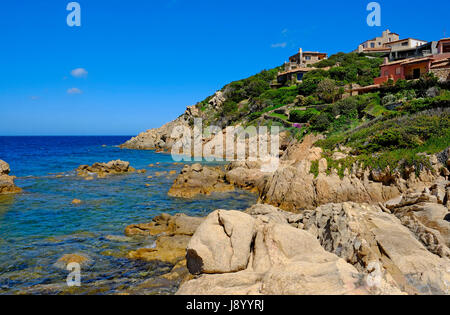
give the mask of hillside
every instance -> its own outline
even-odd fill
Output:
[[[336,167],[342,175],[346,167],[358,161],[369,167],[384,168],[389,165],[393,170],[401,164],[403,168],[409,165],[427,167],[427,163],[421,153],[436,153],[449,146],[449,110],[450,98],[449,83],[438,82],[431,74],[414,81],[399,80],[395,83],[389,82],[371,93],[348,97],[348,91],[351,86],[367,86],[373,84],[373,79],[380,74],[379,66],[383,60],[375,55],[370,56],[354,53],[339,53],[313,65],[315,69],[305,74],[301,83],[274,89],[270,87],[281,67],[263,71],[251,77],[229,83],[219,91],[193,106],[188,107],[187,111],[176,120],[167,124],[160,128],[147,131],[125,143],[123,148],[169,150],[175,141],[170,136],[173,126],[180,125],[192,126],[194,118],[202,118],[204,126],[215,125],[224,128],[228,126],[277,125],[287,131],[290,137],[300,140],[307,134],[323,134],[326,138],[318,143],[324,150],[324,155],[328,158],[341,146],[351,147],[350,156],[336,165],[330,160],[329,167]]]

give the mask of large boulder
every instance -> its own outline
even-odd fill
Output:
[[[244,213],[237,211],[232,211],[216,210],[208,216],[195,232],[187,247],[187,264],[188,268],[192,274],[209,273],[227,273],[240,271],[246,269],[250,255],[252,242],[256,232],[254,219],[250,216]]]
[[[20,187],[15,186],[14,181],[15,177],[9,175],[10,171],[10,167],[9,164],[2,160],[0,160],[0,194],[6,194],[17,193],[22,191]]]
[[[234,186],[226,182],[224,171],[219,167],[213,167],[203,166],[200,164],[194,164],[190,166],[186,164],[170,189],[168,195],[172,197],[192,198],[197,195],[202,194],[208,195],[214,192],[225,192],[234,190]]]
[[[197,295],[216,294],[361,294],[370,293],[371,289],[362,281],[364,277],[357,269],[332,253],[325,251],[313,235],[288,224],[292,214],[283,215],[279,209],[263,205],[256,205],[245,213],[219,210],[210,215],[197,230],[188,246],[187,262],[197,267],[201,263],[202,268],[194,268],[194,273],[202,272],[200,276],[183,284],[177,293],[183,295],[193,294]],[[397,287],[383,279],[383,292],[400,293]],[[238,245],[231,237],[238,234],[242,243]],[[231,261],[240,261],[242,264],[232,266]],[[189,249],[195,250],[194,255],[189,255]],[[239,256],[242,259],[232,259]]]

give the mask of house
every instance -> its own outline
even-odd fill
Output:
[[[278,73],[277,78],[277,82],[276,84],[272,84],[272,87],[280,87],[287,84],[292,83],[298,83],[302,81],[303,80],[303,76],[310,71],[314,70],[316,68],[308,67],[300,67],[296,68],[293,68],[293,69]]]
[[[391,80],[395,82],[400,79],[406,80],[417,79],[430,72],[435,74],[440,80],[449,80],[450,72],[450,52],[447,52],[428,56],[411,58],[390,62],[388,62],[388,58],[385,59],[385,63],[380,66],[381,76],[374,79],[374,84],[381,84]],[[446,42],[444,41],[441,46]]]
[[[289,58],[289,62],[285,62],[285,71],[288,71],[297,68],[307,67],[307,66],[318,62],[322,60],[327,59],[328,56],[327,53],[314,52],[310,51],[304,51],[300,48],[298,53],[290,57]]]
[[[272,84],[273,88],[279,87],[291,82],[296,83],[301,82],[305,73],[315,69],[308,66],[318,62],[322,60],[327,59],[328,55],[325,53],[309,51],[303,51],[301,47],[298,53],[290,57],[289,58],[289,62],[285,63],[283,72],[279,72],[277,78],[277,82]]]
[[[359,45],[357,50],[355,51],[360,53],[363,52],[390,52],[391,48],[385,45],[388,43],[394,42],[399,40],[400,39],[399,34],[391,32],[388,28],[387,30],[386,30],[382,32],[382,36],[371,39],[364,42]]]
[[[412,38],[400,39],[399,34],[388,31],[390,30],[385,30],[382,34],[382,36],[364,42],[360,44],[356,52],[363,53],[383,53],[388,54],[390,62],[392,61],[409,58],[429,55],[438,53],[436,51],[432,51],[431,47],[426,45],[432,45],[426,41]]]
[[[405,39],[399,40],[386,43],[385,46],[391,48],[391,51],[399,51],[407,49],[415,48],[426,44],[428,42],[427,41],[411,38],[407,38]]]
[[[450,38],[444,38],[439,41],[437,45],[437,49],[439,54],[450,53]]]
[[[438,54],[438,42],[434,41],[433,42],[429,42],[421,45],[409,48],[403,45],[397,45],[393,47],[389,53],[389,61],[395,61],[402,60],[415,57],[425,57]],[[412,46],[418,42],[410,42],[408,46]],[[425,41],[421,41],[422,44]],[[409,43],[405,41],[404,43]]]

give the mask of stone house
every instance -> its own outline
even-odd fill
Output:
[[[381,36],[366,41],[360,44],[355,52],[389,52],[391,47],[387,47],[386,44],[397,41],[400,39],[399,34],[391,32],[388,28],[387,30],[383,31]]]
[[[304,75],[315,68],[307,67],[322,60],[327,59],[328,55],[327,53],[316,52],[310,51],[303,51],[301,47],[298,53],[290,57],[289,58],[289,62],[284,63],[284,71],[278,73],[277,79],[276,83],[272,83],[271,87],[276,88],[291,83],[297,83],[302,81]]]

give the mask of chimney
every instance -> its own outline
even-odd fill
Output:
[[[303,64],[303,52],[302,48],[299,48],[299,63],[300,65]]]

